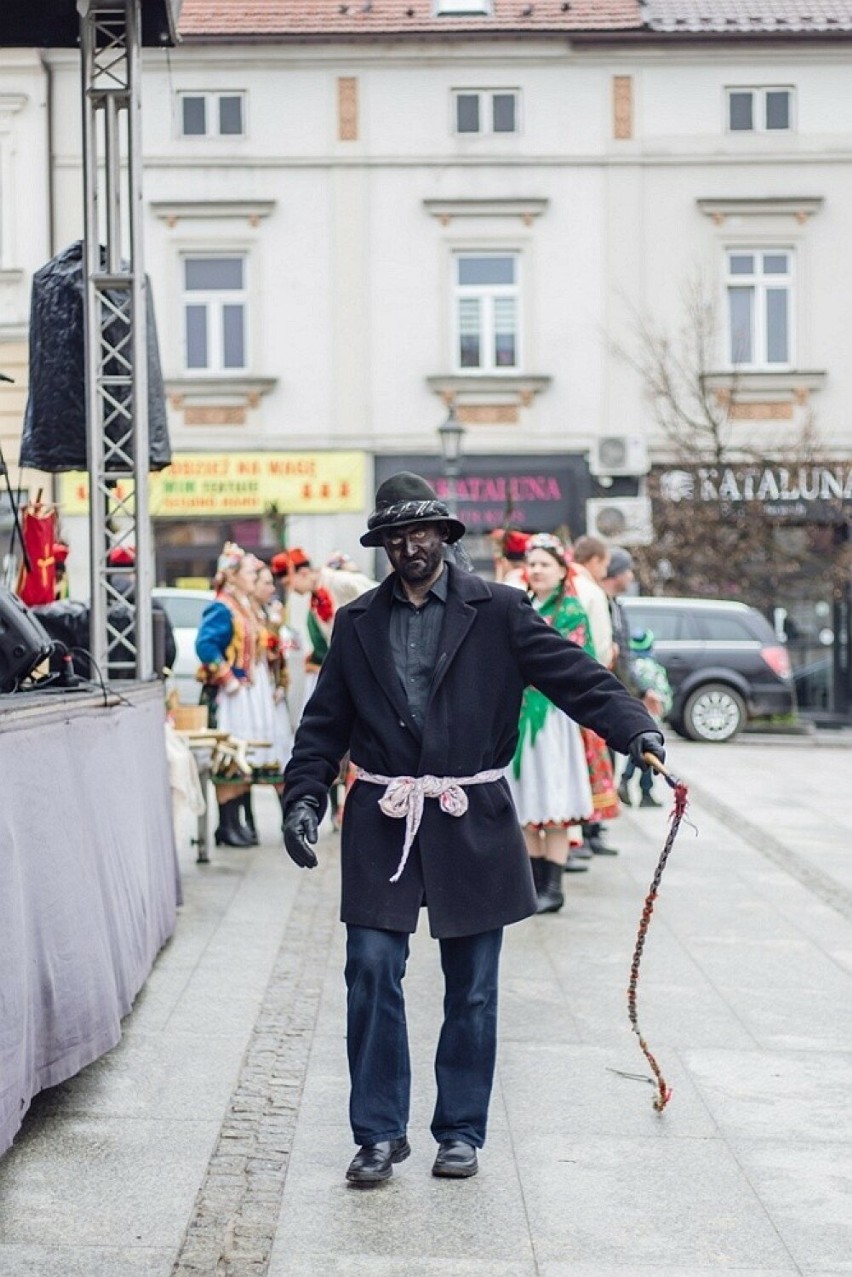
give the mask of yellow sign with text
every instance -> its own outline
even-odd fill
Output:
[[[152,517],[262,517],[273,505],[280,514],[315,514],[363,511],[365,504],[365,454],[361,452],[249,452],[241,453],[176,453],[169,468],[149,475],[149,509]],[[67,516],[88,513],[89,484],[87,473],[73,472],[62,475],[61,510]],[[115,489],[115,499],[127,502],[132,511],[133,484],[119,481]]]

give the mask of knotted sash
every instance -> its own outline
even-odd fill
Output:
[[[380,810],[389,817],[405,820],[405,834],[401,859],[395,872],[389,880],[392,884],[398,881],[406,865],[413,842],[421,822],[426,798],[438,798],[442,812],[459,818],[468,810],[469,802],[463,787],[493,782],[502,779],[503,769],[490,769],[468,777],[408,776],[391,777],[368,772],[353,763],[356,778],[372,784],[385,786],[385,793],[378,799]]]

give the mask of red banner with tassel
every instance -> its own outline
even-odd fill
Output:
[[[22,540],[27,553],[20,570],[16,591],[21,600],[29,606],[51,603],[55,600],[56,585],[55,576],[55,560],[53,550],[57,529],[57,512],[53,505],[43,505],[38,498],[24,509],[21,519]]]

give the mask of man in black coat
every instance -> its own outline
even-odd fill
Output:
[[[437,1101],[431,1128],[439,1147],[432,1173],[455,1178],[475,1174],[486,1125],[495,1058],[498,966],[503,927],[536,913],[536,901],[529,859],[503,771],[515,752],[522,692],[532,683],[562,709],[645,766],[645,752],[664,760],[663,738],[652,718],[609,672],[537,617],[523,591],[486,582],[447,561],[444,550],[466,530],[422,478],[404,471],[381,484],[362,545],[384,547],[395,571],[377,588],[340,610],[315,693],[306,707],[284,778],[284,842],[290,857],[303,868],[317,865],[313,844],[341,758],[348,750],[359,777],[348,795],[342,834],[342,920],[347,926],[346,980],[351,1124],[358,1151],[346,1174],[350,1184],[367,1187],[385,1180],[410,1151],[407,1139],[410,1075],[402,981],[421,906],[426,905],[432,935],[439,940],[445,981],[444,1019],[436,1054]]]

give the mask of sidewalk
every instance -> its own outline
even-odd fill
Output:
[[[184,861],[187,904],[115,1051],[70,1082],[39,1098],[14,1147],[0,1163],[0,1277],[166,1277],[171,1274],[295,1277],[407,1274],[688,1276],[725,1270],[751,1276],[852,1273],[852,862],[845,799],[852,756],[845,748],[807,739],[766,743],[750,739],[723,747],[672,743],[671,763],[692,784],[694,832],[684,826],[668,866],[646,946],[639,989],[639,1021],[675,1095],[662,1117],[652,1110],[652,1086],[624,1075],[648,1072],[626,1017],[626,983],[641,907],[667,830],[666,811],[631,810],[610,830],[623,855],[596,859],[589,874],[566,877],[564,911],[508,929],[504,951],[500,1048],[489,1138],[476,1179],[454,1183],[431,1178],[432,1053],[440,1019],[441,981],[436,947],[422,927],[415,940],[407,979],[414,1076],[410,1157],[379,1190],[354,1192],[342,1178],[353,1149],[348,1128],[343,1002],[343,932],[337,918],[337,840],[323,841],[321,870],[300,874],[280,852],[274,803],[257,804],[266,844],[253,852],[216,851],[210,867]]]

